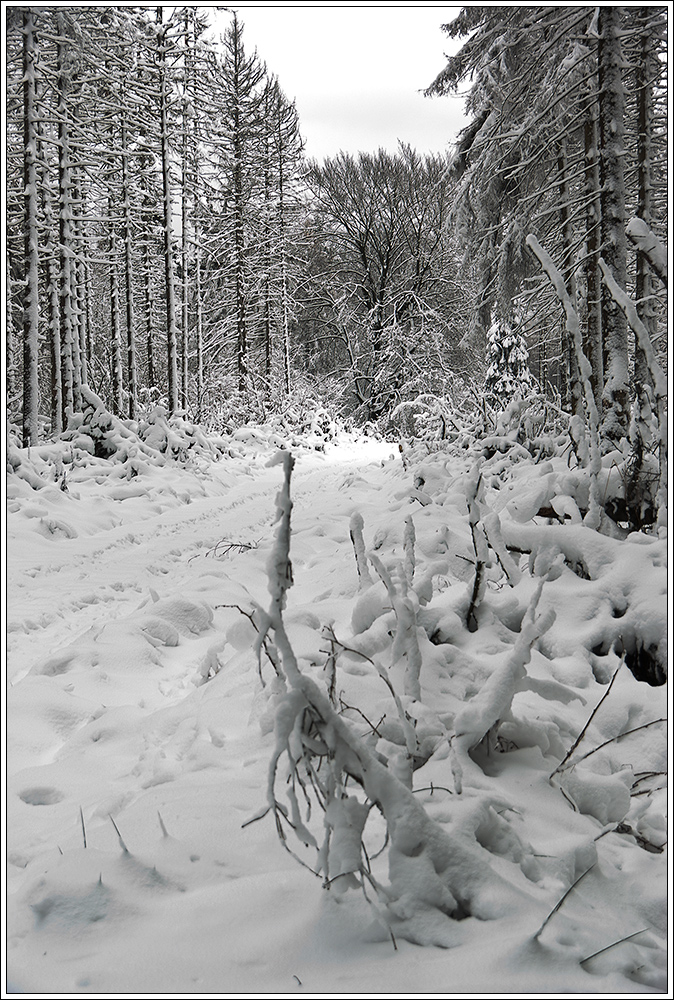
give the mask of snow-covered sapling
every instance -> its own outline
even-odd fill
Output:
[[[466,626],[470,632],[476,632],[478,625],[476,612],[483,598],[486,585],[485,570],[489,563],[489,556],[486,538],[480,522],[481,512],[478,498],[482,484],[481,475],[477,474],[466,498],[467,502],[470,528],[475,554],[475,573],[469,605],[466,617]]]
[[[272,810],[282,843],[302,864],[306,864],[288,845],[286,829],[291,829],[298,841],[316,852],[315,865],[306,865],[323,879],[325,887],[359,885],[390,932],[421,944],[446,946],[456,943],[455,920],[471,914],[483,920],[503,915],[523,895],[491,867],[489,852],[479,844],[472,831],[451,832],[431,819],[410,788],[398,778],[379,753],[369,749],[354,726],[335,711],[326,693],[308,676],[302,674],[284,628],[283,613],[287,591],[292,582],[289,560],[292,457],[283,454],[285,478],[277,500],[279,526],[268,569],[271,600],[266,627],[272,628],[289,688],[279,699],[276,712],[275,745],[268,772],[268,806],[256,819]],[[384,885],[373,871],[363,843],[366,824],[373,809],[379,810],[386,824],[390,885]],[[380,563],[370,557],[401,611],[405,598],[406,575],[402,571],[400,593]],[[323,816],[324,836],[322,846],[310,828],[313,804],[317,804]],[[287,805],[279,800],[276,789],[284,759],[283,787]],[[367,894],[372,888],[377,895],[374,901]]]
[[[360,590],[362,590],[369,586],[371,586],[373,582],[369,572],[363,534],[364,526],[362,515],[358,512],[354,512],[351,517],[350,524],[350,537],[353,545],[358,573]]]

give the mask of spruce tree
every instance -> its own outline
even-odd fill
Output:
[[[528,352],[524,337],[513,321],[496,317],[488,332],[487,358],[488,366],[485,381],[485,393],[499,408],[508,404],[512,399],[523,398],[534,390],[534,381],[528,366]]]

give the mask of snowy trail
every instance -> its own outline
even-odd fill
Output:
[[[24,884],[24,871],[47,852],[78,885],[89,878],[89,865],[105,870],[114,849],[118,837],[109,818],[117,816],[133,853],[140,841],[161,849],[159,811],[170,833],[180,832],[181,845],[194,838],[200,859],[210,853],[202,892],[212,894],[212,884],[250,878],[251,867],[277,880],[276,836],[266,823],[243,829],[240,825],[264,804],[268,751],[250,717],[265,711],[246,624],[239,611],[217,606],[267,600],[265,563],[274,532],[275,498],[281,483],[280,467],[267,468],[268,457],[228,461],[212,466],[205,478],[182,473],[149,489],[129,489],[125,499],[111,499],[109,487],[72,476],[66,496],[55,488],[41,492],[36,502],[16,497],[9,552],[9,736],[13,749],[9,767],[10,885]],[[380,472],[392,449],[372,442],[367,455],[336,449],[326,456],[302,452],[298,457],[293,484],[298,567],[303,566],[301,590],[316,591],[316,569],[325,584],[319,556],[326,545],[331,555],[341,547],[351,561],[348,522],[356,498],[373,487],[367,468]],[[194,687],[200,668],[235,657],[208,685]],[[223,556],[212,550],[222,539],[255,544],[256,548]],[[28,967],[33,959],[28,928],[18,920],[12,946],[28,945]],[[240,671],[234,647],[223,655],[224,636],[233,626],[234,642],[242,625]],[[184,847],[176,867],[181,867],[197,854]],[[247,893],[253,901],[264,886],[254,880]],[[294,862],[281,852],[283,864],[295,881]],[[180,632],[175,638],[156,626],[158,620]],[[39,880],[24,899],[40,895]],[[45,983],[54,984],[54,969],[49,965]],[[137,968],[128,985],[139,990]],[[161,620],[147,614],[165,606]],[[375,506],[389,503],[375,491]],[[68,977],[64,989],[78,986]]]
[[[595,950],[594,905],[610,907],[616,927],[598,933],[599,944],[647,925],[663,929],[657,889],[662,860],[611,832],[611,825],[573,810],[546,778],[555,764],[537,749],[550,737],[558,761],[598,698],[588,662],[572,660],[560,598],[569,604],[569,621],[587,599],[568,590],[579,582],[569,570],[550,597],[560,612],[561,653],[537,654],[530,668],[554,702],[545,713],[532,695],[523,696],[524,721],[512,739],[525,745],[467,773],[463,804],[451,797],[446,747],[418,773],[443,792],[421,794],[428,813],[450,828],[462,816],[482,815],[480,839],[487,861],[531,895],[532,904],[489,928],[491,954],[485,959],[483,923],[472,918],[456,924],[462,948],[422,950],[403,941],[395,953],[360,895],[321,894],[320,882],[282,849],[271,817],[249,822],[265,807],[275,708],[273,671],[263,656],[263,687],[253,649],[256,636],[246,614],[269,603],[267,563],[275,535],[275,502],[283,474],[267,449],[196,468],[169,465],[123,482],[90,466],[70,470],[67,494],[51,485],[37,491],[16,480],[8,492],[8,679],[9,969],[18,992],[155,993],[437,992],[438,984],[475,993],[475,967],[482,968],[480,986],[510,983],[513,992],[536,992],[557,962],[556,985],[575,992],[659,992],[661,954],[653,944],[636,951],[634,960],[612,959],[592,977],[577,961]],[[413,513],[420,580],[427,565],[436,566],[437,611],[424,611],[447,637],[437,646],[424,637],[420,727],[445,732],[434,710],[450,721],[466,701],[477,707],[485,680],[512,651],[511,609],[525,606],[534,583],[523,577],[516,598],[497,587],[489,596],[489,613],[473,637],[460,628],[457,613],[470,587],[470,536],[465,507],[466,467],[427,463],[425,504],[415,502],[414,479],[391,444],[346,441],[321,453],[299,450],[293,475],[292,557],[294,576],[284,620],[302,671],[324,685],[327,650],[321,627],[386,661],[396,625],[380,585],[361,592],[348,528],[354,511],[363,515],[367,544],[392,561],[403,558],[405,524]],[[572,932],[562,920],[550,939],[551,953],[525,944],[564,889],[596,856],[600,843],[606,872],[592,887],[590,915],[581,906]],[[342,656],[339,665],[339,695],[365,712],[355,722],[391,715],[390,697],[373,664]],[[620,675],[606,725],[635,725],[660,713],[659,692]],[[592,793],[610,811],[626,792],[619,775],[590,774]],[[519,829],[525,846],[549,868],[531,883],[528,863],[519,859]],[[641,831],[657,838],[657,815],[644,797]],[[651,730],[651,767],[661,768],[661,747]],[[506,835],[497,811],[505,806],[512,825]],[[633,982],[622,974],[633,962],[641,971]],[[227,542],[249,547],[226,551]]]
[[[10,668],[17,669],[35,647],[36,632],[40,634],[40,652],[103,620],[123,614],[137,606],[148,587],[160,590],[163,578],[171,575],[172,584],[191,585],[203,574],[203,563],[192,565],[192,557],[207,552],[225,538],[251,544],[270,537],[279,482],[279,470],[248,462],[214,464],[206,496],[201,478],[197,475],[173,497],[173,503],[129,491],[129,496],[112,502],[124,507],[123,516],[113,510],[97,517],[94,524],[81,525],[68,509],[68,498],[54,489],[50,499],[59,501],[59,515],[50,542],[38,550],[29,543],[35,522],[53,522],[44,503],[29,508],[23,532],[9,535],[8,562]],[[354,462],[345,449],[328,465],[322,455],[302,454],[295,472],[293,485],[298,515],[327,501],[330,510],[332,495],[338,495]],[[78,497],[111,507],[108,491],[90,490],[84,498],[82,487],[75,483],[69,488]],[[391,447],[374,444],[375,461],[391,454]],[[83,533],[68,539],[63,529],[74,529]],[[14,683],[20,676],[10,670],[9,680]]]

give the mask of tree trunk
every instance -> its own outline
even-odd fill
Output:
[[[149,236],[145,237],[143,244],[144,301],[145,321],[145,331],[147,366],[147,386],[152,389],[157,383],[157,375],[155,361],[154,332],[154,302],[150,264],[150,259],[148,242]]]
[[[279,181],[279,235],[281,262],[281,286],[283,335],[282,339],[283,347],[284,379],[285,393],[289,394],[291,385],[290,368],[290,351],[288,286],[286,235],[285,200],[285,180],[283,146],[283,135],[281,117],[281,103],[279,98],[277,106],[278,114],[278,159]]]
[[[635,82],[637,97],[638,130],[637,137],[638,195],[637,215],[650,229],[651,223],[651,157],[653,81],[656,74],[655,61],[648,21],[651,13],[649,9],[641,9],[638,16],[642,22],[641,52],[635,68]],[[651,300],[653,290],[651,273],[646,255],[637,249],[636,258],[636,283],[635,288],[638,314],[652,339],[657,331],[657,323]],[[652,376],[643,351],[637,342],[635,349],[635,381],[638,387],[652,385]]]
[[[620,38],[622,19],[621,8],[601,7],[599,18],[598,68],[599,72],[601,156],[601,230],[603,259],[620,288],[626,288],[626,262],[624,156],[624,95],[622,79],[623,58]],[[604,284],[602,290],[601,307],[604,350],[603,436],[616,444],[627,433],[630,415],[628,342],[627,324],[624,314]]]
[[[587,254],[585,264],[587,312],[587,326],[585,335],[584,352],[590,363],[592,369],[590,383],[598,412],[601,412],[601,401],[603,390],[603,358],[601,312],[601,280],[598,264],[600,248],[600,184],[596,103],[593,96],[587,112],[584,130],[585,156],[586,238]]]
[[[234,270],[236,314],[236,341],[238,388],[242,393],[246,387],[248,370],[247,363],[247,340],[246,307],[244,283],[244,209],[243,186],[243,141],[240,111],[240,47],[237,35],[237,41],[234,47],[233,86],[233,156],[234,242],[235,265]]]
[[[38,443],[38,408],[39,278],[37,168],[36,87],[36,62],[38,57],[33,14],[31,10],[23,10],[23,90],[24,144],[24,251],[25,285],[23,300],[23,447],[29,447]]]
[[[86,382],[86,357],[84,341],[84,315],[82,254],[84,245],[81,215],[82,205],[82,195],[81,184],[77,169],[73,169],[71,174],[73,195],[71,204],[72,214],[72,237],[73,257],[70,270],[72,286],[71,299],[73,310],[72,352],[73,356],[73,389],[75,410],[80,410],[82,398],[81,393],[82,382]]]
[[[56,14],[58,39],[57,44],[57,61],[59,180],[59,320],[61,335],[62,422],[65,428],[74,406],[74,369],[73,346],[74,327],[71,268],[72,256],[72,213],[71,204],[72,190],[69,138],[67,89],[68,85],[66,64],[67,46],[63,16],[58,10]]]
[[[181,212],[182,229],[181,244],[182,298],[181,332],[180,341],[180,367],[181,371],[180,384],[181,405],[183,409],[187,409],[188,374],[189,328],[189,268],[188,223],[189,214],[188,205],[187,131],[186,122],[183,121],[182,175]]]
[[[157,20],[160,28],[157,35],[159,63],[160,97],[161,157],[162,169],[163,197],[164,263],[166,306],[167,363],[168,367],[168,407],[171,414],[178,409],[177,332],[175,293],[175,279],[173,255],[172,199],[170,173],[170,157],[168,111],[168,89],[166,61],[166,29],[162,25],[162,7],[157,7]]]
[[[47,323],[50,357],[50,410],[52,435],[59,435],[62,431],[61,340],[60,336],[59,303],[58,248],[54,241],[56,223],[50,187],[49,175],[43,143],[39,140],[40,188],[41,201],[40,210],[42,215],[45,237],[44,247]],[[38,122],[38,139],[41,140],[41,130]]]
[[[135,420],[137,415],[137,401],[138,395],[136,353],[135,308],[133,286],[133,253],[127,143],[127,132],[125,124],[122,120],[121,131],[121,144],[123,227],[125,274],[125,311],[126,315],[128,394],[129,398],[128,415],[131,420]]]
[[[117,264],[116,239],[112,222],[111,222],[110,245],[110,285],[111,353],[113,412],[119,416],[123,416],[123,389],[120,328],[119,287]],[[110,206],[110,215],[112,215],[112,206]]]
[[[571,301],[576,309],[577,295],[572,256],[573,238],[573,230],[569,212],[570,196],[568,176],[567,143],[565,138],[560,144],[558,152],[558,161],[560,196],[560,217],[563,252],[563,275],[566,289]],[[562,364],[559,371],[568,373],[562,388],[562,397],[574,415],[583,414],[582,385],[574,345],[564,325],[562,332]]]

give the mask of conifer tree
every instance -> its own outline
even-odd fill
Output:
[[[505,320],[497,315],[488,332],[487,358],[488,366],[485,381],[485,392],[501,408],[513,399],[522,398],[534,390],[534,381],[528,366],[528,352],[524,336],[513,321]]]

